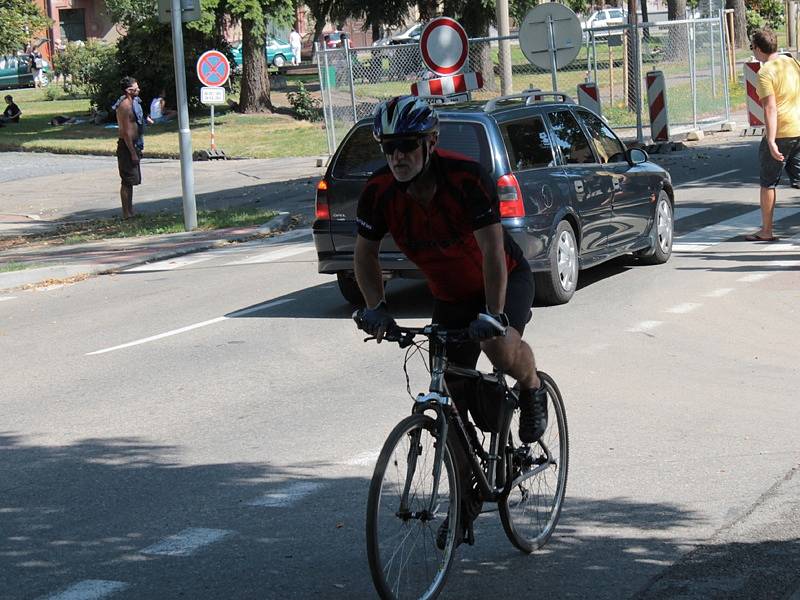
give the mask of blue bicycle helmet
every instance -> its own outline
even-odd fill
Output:
[[[379,142],[386,138],[406,136],[420,136],[437,130],[439,122],[437,113],[428,103],[416,96],[398,96],[380,104],[375,111],[373,126],[373,136]]]

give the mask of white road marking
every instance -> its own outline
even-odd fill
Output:
[[[141,554],[154,555],[177,556],[190,556],[205,546],[218,541],[232,534],[232,531],[226,530],[202,528],[188,528],[140,551]]]
[[[758,228],[761,222],[761,211],[757,209],[676,237],[673,249],[680,251],[698,251],[697,245],[703,246],[700,250],[726,240],[745,235]],[[800,212],[800,208],[776,208],[774,218],[775,222]],[[690,244],[691,250],[686,247]]]
[[[734,291],[736,288],[719,288],[708,293],[704,294],[705,297],[716,298],[722,297]]]
[[[643,321],[626,331],[631,332],[646,332],[656,328],[664,323],[661,321]]]
[[[185,267],[212,259],[212,256],[206,256],[192,255],[164,260],[142,265],[128,269],[128,272],[157,271],[165,271]]]
[[[689,302],[687,303],[683,303],[670,308],[666,312],[674,314],[685,314],[690,312],[702,306],[702,304],[698,303],[693,303]]]
[[[267,493],[258,498],[246,503],[250,506],[261,507],[287,507],[306,496],[308,496],[322,487],[321,483],[309,481],[298,481],[290,484],[284,488],[276,492]]]
[[[243,316],[269,308],[293,301],[293,297],[279,300],[263,303],[250,308],[234,312],[230,314],[187,326],[145,338],[101,350],[86,353],[86,356],[98,355],[155,341],[183,333],[231,319]]]
[[[284,248],[272,249],[266,252],[263,252],[248,258],[232,262],[226,264],[226,266],[254,264],[266,263],[280,260],[310,251],[314,249],[313,243],[304,243],[299,245]]]
[[[60,592],[45,597],[41,600],[100,600],[112,594],[124,590],[130,585],[121,581],[98,580],[84,580],[74,584]]]
[[[374,465],[379,457],[380,451],[370,451],[361,453],[339,464],[350,466],[365,466]]]
[[[774,272],[768,272],[764,273],[756,273],[744,276],[736,280],[740,282],[751,283],[761,281],[775,274]]]
[[[704,212],[710,211],[711,209],[707,207],[684,207],[678,206],[675,210],[675,219],[678,220],[685,218]]]
[[[734,169],[701,178],[682,183],[675,186],[676,188],[680,188],[693,185],[702,182],[711,180],[725,176],[739,171],[741,169]]]
[[[17,298],[14,296],[3,296],[5,297],[0,297],[0,302],[13,300]]]

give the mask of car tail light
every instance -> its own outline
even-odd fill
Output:
[[[497,182],[497,190],[499,199],[500,211],[501,218],[514,217],[525,217],[525,212],[522,194],[517,179],[512,173],[499,178]]]
[[[318,220],[330,220],[330,212],[327,195],[328,185],[325,179],[321,179],[317,186],[315,209],[315,215]]]

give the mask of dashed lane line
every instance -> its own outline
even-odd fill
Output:
[[[729,294],[735,290],[735,288],[719,288],[703,295],[706,297],[713,298],[719,298]]]
[[[715,174],[682,183],[675,186],[677,188],[681,188],[690,186],[699,183],[719,178],[740,171],[740,169],[732,169],[730,170]]]
[[[666,312],[674,314],[685,314],[690,312],[702,306],[702,304],[698,303],[686,302],[669,308]]]
[[[690,252],[695,251],[701,251],[719,243],[741,236],[751,229],[755,229],[761,225],[761,212],[759,208],[737,216],[676,237],[673,246],[673,250]],[[799,213],[800,208],[776,208],[774,218],[776,222]]]
[[[662,325],[664,323],[661,321],[647,320],[649,321],[643,321],[631,328],[626,331],[636,333],[648,332]]]
[[[0,302],[9,301],[16,299],[18,297],[12,296],[3,296],[5,297],[0,297]]]
[[[129,587],[129,584],[120,581],[100,580],[84,580],[78,582],[59,592],[41,598],[40,600],[100,600]]]
[[[259,507],[280,508],[287,507],[322,488],[322,484],[318,482],[308,481],[296,481],[276,491],[267,493],[247,503],[248,506]]]
[[[103,354],[155,341],[187,332],[231,319],[240,317],[286,303],[294,301],[293,297],[264,303],[255,306],[250,308],[238,311],[222,316],[169,331],[116,346],[87,353],[85,355],[90,356]]]
[[[768,278],[775,274],[775,272],[768,272],[764,273],[756,273],[747,275],[737,279],[738,282],[751,283],[758,282]]]
[[[149,555],[174,556],[184,557],[193,555],[203,547],[219,541],[235,533],[229,530],[202,528],[188,528],[144,549],[139,553]]]

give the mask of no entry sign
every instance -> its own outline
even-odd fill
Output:
[[[204,86],[211,87],[219,87],[224,85],[228,80],[230,73],[230,67],[228,59],[221,52],[214,50],[210,50],[203,53],[198,60],[197,65],[197,74],[200,81]]]
[[[453,19],[448,17],[438,17],[427,23],[422,32],[420,39],[420,49],[423,60],[426,66],[437,75],[444,76],[452,75],[459,72],[466,63],[468,56],[468,39],[465,31],[461,25]]]

